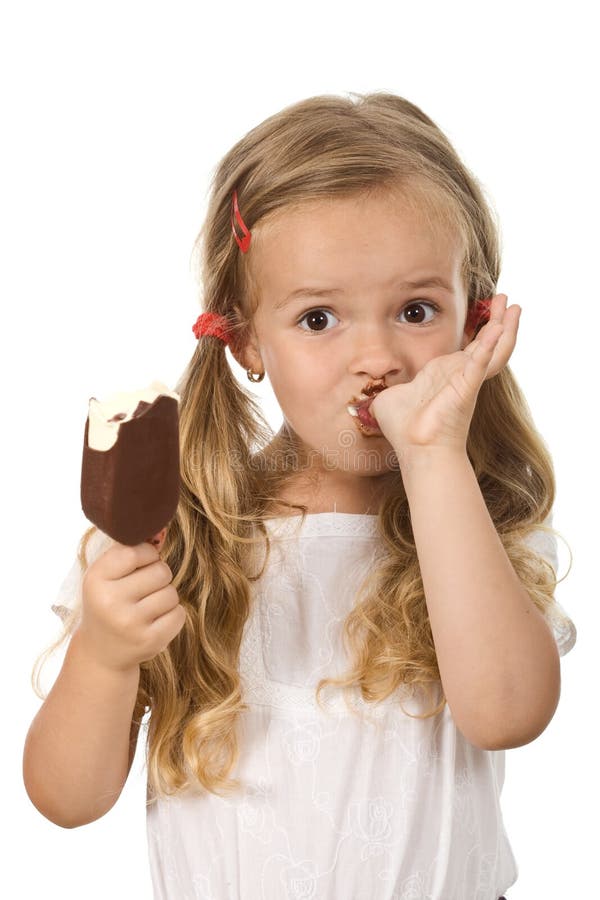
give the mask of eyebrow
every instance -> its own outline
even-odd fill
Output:
[[[323,289],[319,288],[303,287],[293,291],[277,303],[274,308],[278,310],[283,308],[293,301],[303,299],[306,297],[327,297],[337,295],[344,293],[342,289]],[[394,288],[402,290],[409,290],[421,288],[440,287],[451,293],[453,289],[447,281],[439,276],[427,276],[423,278],[415,281],[408,280],[393,285]]]

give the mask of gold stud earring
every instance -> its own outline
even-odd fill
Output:
[[[247,376],[249,380],[255,383],[261,382],[263,379],[265,374],[264,372],[260,373],[253,373],[251,367],[247,371]],[[254,377],[255,374],[259,377]]]

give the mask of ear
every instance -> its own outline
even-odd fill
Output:
[[[482,329],[484,323],[481,319],[481,312],[476,308],[469,310],[468,307],[465,311],[465,318],[463,332],[460,349],[462,350],[475,339],[477,331]]]
[[[236,336],[236,340],[230,341],[229,348],[237,363],[245,370],[251,369],[255,372],[263,371],[264,368],[258,347],[258,342],[254,330],[250,324],[244,329],[239,331]],[[234,309],[237,322],[244,322],[244,317],[239,306],[234,304]]]

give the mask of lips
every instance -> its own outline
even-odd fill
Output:
[[[347,406],[347,411],[363,425],[367,429],[374,431],[380,431],[377,421],[369,412],[370,407],[374,399],[381,391],[385,389],[385,386],[374,386],[368,385],[360,395],[359,397],[352,397],[350,402]]]
[[[368,405],[360,406],[357,411],[357,417],[364,426],[373,430],[380,430],[377,420],[370,414],[368,407],[372,401],[372,398]]]

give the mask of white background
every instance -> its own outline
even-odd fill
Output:
[[[315,94],[389,90],[408,97],[436,121],[486,188],[501,218],[504,253],[499,289],[523,308],[517,346],[510,362],[554,459],[558,488],[553,521],[573,550],[573,567],[556,594],[579,628],[576,647],[562,662],[562,697],[553,721],[534,743],[508,752],[503,814],[520,873],[509,900],[588,898],[598,890],[597,861],[597,673],[590,648],[598,633],[595,516],[597,505],[598,325],[598,111],[591,3],[382,3],[226,3],[210,11],[199,2],[5,2],[0,21],[0,74],[2,86],[1,240],[5,403],[3,421],[4,738],[2,768],[5,777],[3,894],[12,898],[151,898],[145,834],[145,785],[141,747],[119,802],[102,820],[77,830],[63,830],[41,817],[22,787],[21,762],[24,737],[40,702],[28,685],[33,658],[59,633],[58,621],[49,609],[87,524],[79,503],[81,448],[89,396],[144,386],[156,377],[173,387],[195,347],[191,326],[201,308],[189,263],[192,245],[203,218],[211,173],[223,154],[253,126],[290,103]],[[254,388],[276,429],[279,415],[266,379]],[[569,552],[560,543],[561,576],[569,567]],[[45,681],[49,687],[61,660],[56,660]],[[235,373],[247,388],[245,373],[231,360]]]

